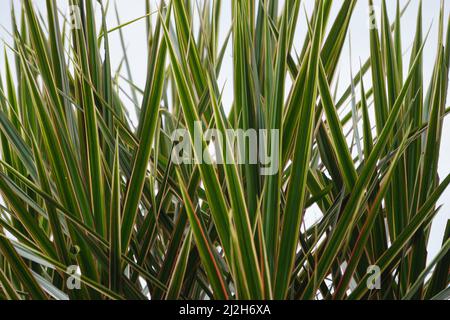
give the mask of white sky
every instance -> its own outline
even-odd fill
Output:
[[[145,22],[142,20],[123,29],[124,36],[128,52],[133,53],[129,56],[134,82],[143,89],[145,83],[147,54],[146,43]],[[364,62],[369,55],[368,8],[368,1],[360,0],[357,5],[350,25],[352,48],[352,66],[354,74],[358,71],[360,59]],[[432,23],[432,28],[427,44],[424,50],[424,75],[427,82],[431,75],[436,52],[437,26],[439,15],[440,0],[424,0],[423,23],[425,32]],[[111,0],[108,18],[108,27],[111,28],[117,25],[113,8],[114,2],[118,6],[121,22],[129,21],[145,14],[145,0]],[[447,220],[450,216],[450,188],[443,196],[440,202],[443,206],[433,225],[432,232],[432,239],[429,249],[430,256],[434,256],[439,250]],[[410,5],[402,20],[403,50],[409,49],[413,39],[415,30],[418,0],[412,0]],[[233,94],[232,81],[232,54],[230,47],[226,54],[219,80],[221,85],[224,85],[224,106],[231,106]],[[441,176],[447,176],[450,172],[450,142],[447,138],[450,133],[450,119],[445,120],[439,171]],[[346,44],[340,63],[340,84],[348,85],[350,77],[348,44]],[[118,34],[114,32],[110,36],[113,67],[117,67],[123,56]],[[222,26],[221,41],[231,24],[231,0],[223,1],[221,22]],[[0,0],[0,25],[10,30],[10,0]],[[303,9],[301,9],[299,24],[294,43],[296,49],[301,50],[306,27],[306,22]],[[392,21],[395,14],[396,1],[388,0],[388,11]],[[309,14],[313,6],[314,0],[305,0],[301,3]],[[11,44],[11,39],[4,30],[0,28],[0,39]],[[335,1],[330,20],[334,18],[342,1]],[[62,12],[66,12],[66,0],[56,0]],[[45,5],[45,0],[35,0],[34,2],[38,8],[45,9]],[[447,3],[445,9],[445,23],[450,13],[450,3]],[[4,63],[3,52],[0,52],[0,70],[4,70]],[[404,57],[405,65],[409,64],[410,51],[407,51]],[[18,12],[20,5],[20,0],[12,0]],[[381,1],[375,0],[375,6],[381,8]],[[401,7],[408,1],[400,0]],[[368,78],[365,84],[368,88]],[[45,17],[45,10],[41,13]],[[446,105],[450,105],[449,99]],[[4,47],[1,42],[0,47]]]

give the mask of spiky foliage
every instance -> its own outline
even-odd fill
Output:
[[[431,223],[439,209],[436,203],[450,182],[450,176],[440,178],[437,172],[443,120],[449,110],[445,108],[450,60],[450,39],[441,10],[437,54],[429,87],[423,87],[423,47],[437,45],[426,41],[420,4],[408,69],[403,67],[400,21],[403,11],[398,7],[395,21],[390,21],[383,1],[382,18],[370,32],[370,56],[339,98],[331,89],[357,0],[340,1],[337,17],[331,19],[332,0],[317,0],[308,21],[299,21],[300,0],[287,1],[282,9],[277,1],[232,0],[230,5],[217,1],[162,1],[153,12],[147,4],[148,54],[146,88],[137,88],[129,71],[125,85],[111,67],[108,37],[133,21],[108,30],[105,17],[106,8],[92,0],[69,0],[81,9],[81,28],[71,28],[58,12],[56,0],[46,0],[47,21],[25,0],[13,16],[13,44],[7,49],[14,57],[15,73],[9,61],[1,72],[0,105],[1,150],[0,189],[2,200],[0,224],[0,299],[315,299],[375,299],[448,298],[449,245],[450,223],[438,255],[427,266],[427,249]],[[176,128],[186,128],[194,140],[196,121],[201,121],[203,129],[277,129],[281,132],[278,143],[280,159],[278,174],[263,176],[258,165],[173,164],[171,134]],[[230,112],[224,109],[218,78],[227,47],[233,50],[234,102]],[[296,25],[303,23],[309,28],[301,51],[292,50]],[[221,6],[231,5],[233,22],[229,30],[220,30]],[[370,290],[367,284],[373,274],[367,270],[375,264],[381,272],[381,290]],[[121,92],[128,92],[139,116],[136,129],[128,117],[129,101],[123,101]],[[80,269],[81,289],[71,290],[66,284],[75,282],[70,265]],[[318,221],[306,224],[305,216],[314,205],[323,214]],[[103,13],[101,22],[95,19],[95,5]],[[223,44],[218,40],[221,33],[228,34]],[[199,29],[194,32],[193,21],[199,21]],[[370,80],[361,81],[366,73],[372,75]]]

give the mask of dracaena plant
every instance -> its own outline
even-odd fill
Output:
[[[357,0],[339,0],[337,15],[331,15],[333,0],[314,1],[314,11],[301,20],[302,1],[250,0],[160,1],[156,7],[148,4],[141,18],[110,27],[105,16],[111,9],[105,1],[69,0],[74,17],[63,16],[56,0],[45,0],[45,15],[26,0],[11,10],[12,25],[10,39],[5,44],[5,67],[1,69],[0,100],[0,299],[430,299],[449,299],[449,223],[439,253],[430,259],[427,254],[431,224],[439,209],[437,202],[450,182],[450,176],[439,176],[437,171],[446,105],[450,59],[450,27],[441,7],[436,44],[426,37],[428,29],[422,26],[422,6],[419,2],[414,41],[408,55],[403,55],[401,19],[408,6],[398,6],[394,21],[390,20],[383,0],[380,19],[370,18],[370,55],[342,92],[333,89],[338,82],[337,70]],[[235,148],[225,142],[214,155],[233,154],[225,164],[200,161],[176,163],[172,133],[183,128],[189,145],[197,139],[210,160],[209,141],[203,133],[212,128],[223,134],[230,129],[278,130],[279,134],[268,138],[268,145],[274,146],[278,161],[272,174],[263,174],[259,163],[238,162]],[[109,36],[115,31],[123,39],[122,29],[130,24],[147,23],[148,53],[145,88],[135,85],[129,64],[132,53],[125,50],[120,69],[112,70]],[[227,47],[232,50],[233,93],[231,111],[224,107],[222,88],[218,81]],[[425,46],[438,46],[429,85],[423,75],[423,51]],[[232,21],[226,30],[220,30],[223,6],[231,6]],[[300,23],[308,28],[303,43],[294,43],[294,33]],[[318,220],[307,223],[305,217],[313,207],[321,213]],[[130,110],[137,114],[137,125],[129,117]],[[204,155],[194,151],[195,161]]]

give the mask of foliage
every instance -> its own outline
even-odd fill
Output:
[[[15,58],[1,71],[0,96],[0,190],[3,201],[0,210],[0,298],[11,299],[413,299],[449,298],[449,222],[439,255],[427,265],[427,249],[431,224],[439,208],[436,203],[449,184],[450,176],[440,178],[437,170],[447,94],[450,59],[450,31],[441,11],[437,54],[429,87],[424,86],[422,48],[430,45],[422,26],[422,7],[420,3],[408,68],[404,68],[400,24],[403,11],[398,5],[395,21],[389,21],[384,0],[381,20],[370,31],[370,56],[339,98],[330,87],[338,82],[337,69],[357,0],[340,0],[338,15],[331,17],[332,0],[317,1],[308,21],[300,21],[301,0],[287,1],[282,9],[277,0],[187,1],[162,1],[156,9],[147,4],[147,12],[140,20],[147,21],[148,41],[147,81],[143,90],[134,84],[131,74],[111,70],[109,36],[137,20],[108,29],[105,17],[108,6],[91,0],[69,0],[81,9],[81,28],[71,28],[59,13],[56,0],[46,0],[46,19],[26,0],[13,13],[12,44],[7,50]],[[235,163],[223,165],[173,164],[171,133],[178,128],[186,128],[193,141],[196,121],[201,121],[203,129],[278,129],[280,162],[277,175],[263,176],[258,165]],[[233,51],[234,102],[230,112],[226,112],[218,79],[227,47]],[[301,22],[310,28],[299,53],[293,51],[294,33]],[[368,289],[369,266],[377,265],[381,273],[381,290]],[[231,5],[233,20],[230,30],[220,30],[221,7]],[[81,290],[70,290],[66,283],[74,280],[69,266],[80,267]],[[130,103],[121,92],[127,92],[139,115],[136,129],[128,115]],[[306,218],[312,206],[321,211],[320,219],[308,224]],[[127,68],[131,54],[124,49],[123,65]],[[103,20],[95,20],[96,8],[101,9]],[[228,34],[223,44],[218,42],[221,33]],[[199,22],[198,31],[191,26],[196,18]]]

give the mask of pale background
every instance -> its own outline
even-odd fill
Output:
[[[123,28],[124,37],[129,55],[133,79],[138,86],[143,88],[145,83],[147,58],[145,22],[142,20]],[[368,1],[360,0],[357,5],[350,25],[352,48],[352,62],[353,74],[359,70],[359,60],[365,61],[369,55],[368,6]],[[423,7],[423,18],[424,34],[430,25],[431,32],[426,46],[424,50],[424,74],[427,84],[431,75],[436,53],[437,28],[439,17],[440,0],[425,0]],[[107,22],[109,29],[117,25],[113,4],[117,4],[122,23],[132,20],[145,14],[145,0],[111,0]],[[433,223],[431,239],[429,249],[429,258],[433,257],[440,247],[447,220],[450,216],[450,188],[442,197],[439,202],[443,207]],[[402,29],[405,69],[409,61],[410,54],[409,50],[412,43],[415,31],[418,0],[412,0],[410,5],[402,19]],[[220,76],[220,84],[224,86],[224,105],[229,108],[232,102],[233,92],[232,53],[229,45]],[[4,42],[11,43],[11,38],[6,30],[10,30],[11,23],[10,6],[12,2],[19,13],[20,0],[0,0],[0,48],[4,48]],[[439,168],[440,176],[444,177],[450,173],[450,142],[447,138],[450,133],[450,118],[445,121]],[[300,11],[299,24],[294,43],[294,49],[301,50],[306,28],[306,23],[304,11],[310,13],[314,4],[314,0],[304,0]],[[123,58],[123,53],[120,43],[118,32],[110,33],[110,40],[113,68],[117,68]],[[349,51],[347,42],[341,58],[339,69],[341,84],[348,85],[350,77]],[[225,0],[222,5],[221,30],[221,44],[231,24],[231,1]],[[396,1],[388,0],[388,11],[392,22],[395,16]],[[34,0],[35,5],[42,10],[42,16],[46,17],[45,0]],[[62,13],[67,12],[67,0],[56,0]],[[334,18],[342,1],[335,1],[330,21]],[[447,24],[450,11],[450,4],[447,0],[443,2],[447,2],[445,8],[445,23]],[[3,49],[0,53],[0,70],[4,71]],[[380,1],[375,0],[375,5],[378,9],[382,6]],[[400,0],[401,7],[408,1]],[[122,75],[126,76],[125,69],[122,67]],[[280,0],[280,9],[284,1]],[[369,79],[366,77],[367,87]],[[128,88],[124,82],[123,87]],[[450,105],[449,99],[446,106]]]

